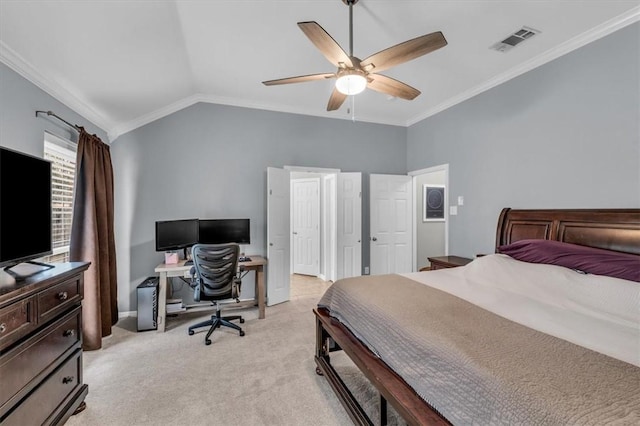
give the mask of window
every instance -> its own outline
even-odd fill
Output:
[[[49,133],[45,131],[44,144],[44,158],[52,162],[52,248],[53,254],[44,258],[44,262],[64,262],[69,261],[69,251],[75,182],[76,152],[77,144]]]

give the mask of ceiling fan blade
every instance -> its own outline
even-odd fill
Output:
[[[360,65],[368,72],[380,72],[395,66],[414,59],[443,47],[448,44],[442,32],[435,32],[430,34],[425,35],[409,40],[386,49],[372,55],[362,61]]]
[[[331,111],[339,109],[340,107],[344,102],[347,97],[348,96],[338,91],[335,87],[330,97],[327,107],[327,111]]]
[[[369,80],[367,87],[373,90],[407,100],[412,100],[418,96],[422,92],[406,84],[387,76],[376,74],[369,74]]]
[[[299,76],[292,77],[272,80],[264,81],[262,83],[267,86],[276,85],[305,82],[333,78],[337,77],[335,73],[321,73],[319,74],[315,74]]]
[[[339,64],[344,63],[348,68],[353,66],[351,59],[347,54],[339,45],[319,24],[314,21],[308,22],[299,22],[298,25],[305,34],[329,61],[337,67],[344,68]]]

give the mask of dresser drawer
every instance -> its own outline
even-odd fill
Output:
[[[54,363],[67,351],[76,345],[79,347],[81,328],[81,308],[79,306],[71,312],[41,331],[32,338],[0,357],[0,375],[2,382],[0,389],[0,413],[7,411],[5,405],[9,400],[9,406],[16,402],[28,393],[42,377],[42,373],[47,369],[51,370]]]
[[[0,351],[6,348],[12,343],[26,335],[37,327],[36,309],[35,302],[35,295],[0,309]]]
[[[77,350],[72,356],[52,373],[33,393],[5,418],[1,420],[2,426],[12,426],[39,425],[48,424],[57,411],[60,405],[70,394],[81,386],[81,371],[82,367],[81,358],[82,350]]]
[[[38,308],[40,321],[45,322],[56,315],[61,313],[66,309],[75,304],[80,304],[82,297],[82,280],[81,276],[76,276],[52,287],[38,294]]]

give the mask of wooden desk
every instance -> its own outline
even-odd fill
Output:
[[[162,263],[155,268],[155,272],[159,274],[159,295],[158,299],[157,332],[164,332],[166,325],[166,318],[167,278],[172,277],[190,277],[189,272],[192,265],[184,265],[185,261],[181,260],[178,264],[168,264]],[[244,266],[245,270],[249,271],[251,270],[255,271],[255,296],[259,311],[259,319],[265,319],[265,313],[266,297],[264,279],[264,267],[267,263],[266,259],[258,255],[249,255],[251,261],[238,263],[239,266]]]

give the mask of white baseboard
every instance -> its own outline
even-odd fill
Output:
[[[126,311],[124,312],[119,312],[118,315],[119,319],[129,317],[137,317],[137,311]]]

